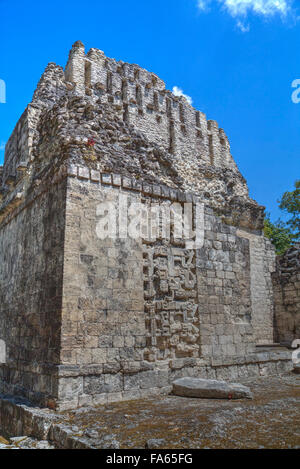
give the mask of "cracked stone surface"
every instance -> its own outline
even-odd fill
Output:
[[[54,447],[46,440],[39,441],[39,440],[26,436],[20,436],[18,437],[12,437],[6,440],[4,437],[0,437],[0,449],[10,449],[14,450],[19,449],[54,449]]]
[[[96,448],[108,447],[107,445],[118,442],[121,449],[143,448],[151,446],[155,440],[155,448],[187,449],[208,448],[300,448],[299,420],[300,416],[300,377],[291,373],[280,376],[245,379],[243,383],[251,388],[254,396],[253,400],[230,400],[187,398],[170,395],[160,396],[129,402],[121,402],[93,408],[89,407],[63,413],[65,419],[64,424],[72,426],[76,435],[89,436],[90,444]]]

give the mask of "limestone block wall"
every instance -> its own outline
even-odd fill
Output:
[[[273,296],[272,273],[275,272],[275,251],[273,246],[269,240],[265,238],[262,234],[239,229],[238,232],[239,236],[249,240],[250,246],[250,264],[251,286],[252,314],[252,322],[254,330],[256,345],[271,344],[274,342],[274,301]]]
[[[52,63],[50,63],[46,68],[44,73],[41,78],[35,91],[32,102],[26,108],[16,125],[5,147],[5,158],[3,170],[2,181],[3,190],[8,191],[18,180],[23,171],[30,167],[30,163],[35,159],[34,148],[34,142],[39,137],[37,129],[40,116],[45,109],[52,106],[66,91],[66,86],[64,82],[64,73],[62,68]]]
[[[119,195],[127,195],[129,208],[135,201],[146,205],[152,203],[169,204],[175,201],[185,203],[189,195],[175,191],[172,198],[158,186],[145,185],[119,175],[104,174],[74,165],[69,171],[66,211],[66,220],[61,337],[61,358],[58,402],[62,409],[88,403],[96,403],[136,397],[150,391],[160,392],[168,388],[175,377],[183,374],[217,376],[212,368],[212,360],[244,363],[255,351],[255,340],[252,323],[249,241],[236,235],[236,228],[222,224],[210,208],[205,208],[204,227],[204,246],[200,249],[186,249],[185,242],[156,240],[110,239],[99,239],[97,228],[100,219],[99,204],[110,202],[119,214]]]
[[[4,219],[0,226],[0,339],[6,343],[6,364],[0,364],[0,392],[25,396],[35,402],[47,402],[48,396],[53,397],[58,395],[58,385],[54,366],[60,362],[60,339],[64,236],[65,183],[44,187],[39,196],[29,195],[17,209]]]
[[[207,120],[205,115],[195,109],[182,97],[177,97],[165,88],[165,84],[159,77],[135,64],[129,64],[106,57],[102,51],[93,48],[86,54],[82,43],[78,42],[73,45],[65,70],[52,62],[47,66],[34,93],[32,101],[19,121],[6,147],[5,158],[0,191],[0,199],[7,196],[26,167],[30,175],[37,162],[40,169],[62,157],[70,157],[78,163],[81,158],[87,159],[83,148],[91,137],[95,142],[92,168],[111,172],[116,164],[121,166],[123,175],[133,175],[140,172],[140,177],[196,193],[209,205],[223,213],[229,224],[261,228],[263,221],[263,208],[250,199],[246,182],[240,173],[230,153],[230,145],[224,132],[215,121]]]
[[[250,255],[249,242],[238,235],[235,227],[222,224],[216,216],[211,213],[206,216],[205,221],[206,225],[204,247],[197,252],[197,280],[202,351],[203,356],[212,357],[245,356],[255,351],[255,337],[253,329],[253,313],[251,301]]]
[[[87,94],[100,103],[109,103],[122,117],[126,122],[132,124],[138,130],[144,133],[150,141],[157,144],[177,157],[177,164],[192,174],[197,161],[220,168],[228,168],[236,172],[238,171],[235,163],[230,153],[230,145],[223,129],[219,128],[217,122],[211,120],[207,121],[206,116],[192,107],[185,98],[177,97],[165,88],[165,84],[159,77],[135,64],[129,64],[106,57],[102,51],[93,48],[86,54],[82,43],[76,42],[71,50],[65,72],[66,80],[75,84],[75,92],[79,95]]]
[[[32,137],[30,127],[30,122],[31,118],[34,113],[34,108],[28,106],[21,117],[7,143],[5,153],[5,164],[3,174],[3,182],[6,186],[14,182],[18,175],[18,170],[19,166],[26,167],[30,159],[30,149],[32,145]]]
[[[101,238],[98,224],[103,214],[103,203],[111,203],[116,213],[120,213],[120,195],[126,195],[129,208],[137,201],[146,207],[154,203],[164,206],[175,202],[182,205],[187,202],[201,203],[198,197],[165,186],[153,185],[117,174],[101,173],[84,166],[63,167],[28,194],[24,201],[7,215],[1,225],[1,289],[0,332],[8,347],[7,363],[1,366],[1,391],[23,395],[38,403],[66,409],[85,404],[99,404],[109,401],[134,398],[152,393],[167,392],[173,379],[185,375],[231,379],[255,373],[275,372],[276,366],[269,364],[270,355],[256,356],[255,347],[257,342],[251,269],[251,242],[234,227],[224,224],[208,206],[203,209],[204,238],[202,247],[188,250],[184,240],[164,239]],[[268,258],[269,254],[261,250],[262,256]]]
[[[273,281],[275,305],[275,333],[276,341],[291,344],[292,340],[300,338],[300,244],[298,243],[287,251],[284,255],[277,257],[276,264],[276,271],[272,276]]]
[[[0,338],[7,343],[7,363],[0,367],[0,391],[22,394],[38,403],[66,408],[142,396],[168,390],[172,380],[183,375],[234,378],[254,373],[264,373],[265,367],[276,372],[276,366],[262,365],[270,359],[269,355],[257,356],[254,345],[273,342],[273,322],[271,273],[274,268],[274,251],[262,236],[263,208],[249,197],[247,185],[231,156],[229,143],[224,131],[181,98],[174,96],[157,76],[138,66],[107,58],[101,50],[91,49],[87,54],[79,41],[72,47],[66,69],[50,63],[41,78],[32,101],[20,119],[6,147],[4,166],[0,168]],[[204,232],[201,246],[187,247],[184,239],[175,238],[173,222],[169,238],[148,236],[137,239],[119,235],[112,239],[100,236],[101,205],[111,203],[110,210],[124,217],[125,211],[120,206],[120,196],[126,196],[133,213],[137,202],[148,208],[154,203],[166,209],[176,202],[182,209],[185,203],[192,204],[193,230],[199,220]],[[196,208],[200,203],[203,210],[197,214]],[[161,214],[158,223],[163,224],[164,218]]]

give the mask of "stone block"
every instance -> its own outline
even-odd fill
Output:
[[[80,179],[84,179],[86,180],[90,179],[90,172],[88,168],[84,167],[78,167],[78,176]]]
[[[103,173],[102,172],[101,177],[102,184],[109,185],[113,184],[112,183],[112,178],[111,174],[107,174]]]
[[[190,397],[216,399],[238,399],[245,398],[252,399],[253,396],[249,388],[240,384],[234,383],[227,383],[223,381],[199,379],[200,378],[182,378],[173,382],[173,394],[184,397]]]
[[[96,182],[100,182],[100,173],[99,171],[91,170],[91,181]]]

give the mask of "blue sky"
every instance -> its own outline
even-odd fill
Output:
[[[0,103],[0,165],[5,157],[3,147],[24,109],[31,98],[39,78],[48,62],[65,65],[70,47],[77,40],[84,42],[87,50],[92,47],[100,48],[110,57],[138,64],[159,75],[171,90],[175,85],[192,98],[194,106],[219,123],[225,130],[231,142],[232,153],[248,183],[251,196],[266,207],[275,220],[280,214],[276,201],[285,190],[291,190],[295,179],[300,177],[299,141],[300,137],[300,105],[292,102],[292,82],[300,77],[300,18],[300,0],[135,0],[61,1],[53,0],[49,2],[0,0],[1,29],[0,34],[0,79],[6,82],[6,103]]]

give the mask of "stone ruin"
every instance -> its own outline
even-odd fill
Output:
[[[229,141],[223,129],[189,104],[184,97],[175,97],[160,78],[138,66],[107,58],[101,50],[91,49],[86,55],[82,42],[75,42],[65,69],[51,62],[43,74],[32,99],[17,124],[6,146],[4,165],[0,171],[0,338],[6,347],[6,358],[0,366],[0,392],[25,397],[38,405],[61,409],[135,398],[168,391],[173,380],[184,376],[229,379],[276,372],[292,368],[290,355],[270,348],[278,334],[274,328],[274,309],[272,275],[275,271],[275,253],[272,245],[263,235],[264,208],[249,197],[247,185],[231,155]],[[147,236],[138,239],[127,236],[101,239],[97,233],[98,207],[107,201],[119,213],[120,196],[125,196],[129,207],[155,205],[163,209],[188,204],[192,209],[192,226],[201,221],[204,236],[201,245],[188,246],[186,240],[176,238],[172,228],[169,238]]]
[[[275,340],[277,342],[289,345],[296,339],[300,339],[300,242],[288,249],[283,256],[278,256],[276,260],[277,264],[276,270],[273,274],[275,318]]]

